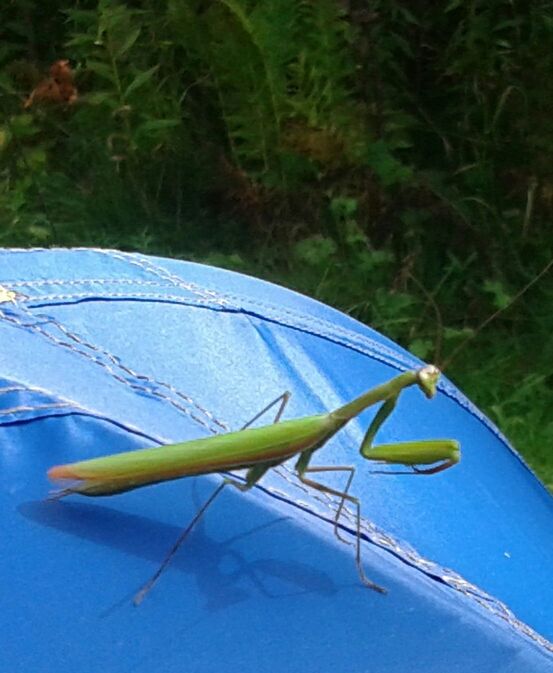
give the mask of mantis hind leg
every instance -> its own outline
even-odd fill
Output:
[[[134,597],[133,602],[137,607],[157,582],[164,571],[170,563],[180,547],[210,506],[221,493],[227,485],[231,485],[243,492],[249,490],[261,476],[260,474],[255,481],[243,483],[227,477],[221,482],[202,506],[197,512],[186,528],[182,531],[156,571],[137,593]]]
[[[157,582],[164,571],[170,563],[180,547],[207,510],[227,485],[231,485],[243,492],[252,488],[263,475],[273,465],[263,463],[252,467],[248,470],[245,483],[226,476],[198,511],[186,528],[182,531],[156,571],[137,593],[134,597],[133,602],[137,607]],[[273,422],[278,423],[291,396],[290,392],[286,391],[265,407],[241,428],[242,431],[251,425],[274,406],[279,405]]]
[[[333,495],[341,498],[341,502],[337,514],[338,518],[346,501],[350,502],[356,507],[356,564],[361,582],[367,587],[372,589],[380,593],[387,593],[385,589],[368,579],[364,571],[361,558],[361,512],[360,501],[355,497],[350,495],[347,491],[353,477],[354,472],[354,468],[346,466],[320,466],[316,467],[306,467],[302,471],[298,471],[298,476],[301,482],[308,486],[328,495]],[[344,471],[345,470],[351,471],[346,490],[340,491],[321,483],[305,477],[305,473],[312,472],[316,472]],[[336,528],[338,522],[336,517],[335,522]]]
[[[344,496],[348,494],[355,474],[355,468],[352,466],[318,466],[316,467],[306,467],[302,472],[302,474],[308,473],[333,472],[350,472],[345,487],[341,493]],[[342,542],[349,545],[352,543],[341,536],[339,530],[339,520],[347,498],[345,497],[341,497],[334,519],[334,535]]]
[[[179,536],[169,551],[156,571],[152,576],[135,595],[133,601],[135,606],[140,605],[149,591],[151,590],[171,561],[181,545],[208,508],[216,498],[222,491],[227,484],[226,480],[221,483],[204,504],[198,511],[192,520]]]

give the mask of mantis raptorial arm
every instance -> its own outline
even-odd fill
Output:
[[[455,465],[459,460],[459,454],[458,443],[454,440],[425,440],[388,444],[373,446],[373,441],[379,429],[394,409],[397,403],[398,395],[395,395],[382,404],[370,425],[365,435],[360,448],[360,453],[364,458],[381,462],[396,464],[400,463],[412,467],[411,471],[393,472],[395,474],[424,474],[428,475],[435,474]],[[430,468],[418,468],[416,465],[438,463]],[[392,472],[378,471],[372,471],[375,473],[392,474]]]

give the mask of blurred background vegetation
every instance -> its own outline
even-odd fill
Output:
[[[104,246],[197,260],[273,280],[332,304],[390,336],[426,360],[440,364],[484,319],[508,303],[553,258],[553,2],[510,0],[451,0],[443,3],[409,0],[84,0],[5,0],[0,7],[0,246]],[[553,282],[549,273],[474,339],[446,373],[497,422],[548,485],[553,485]]]

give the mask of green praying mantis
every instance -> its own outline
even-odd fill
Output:
[[[245,482],[226,476],[183,531],[156,572],[135,596],[134,603],[138,605],[159,578],[182,543],[208,508],[228,484],[244,492],[254,487],[267,471],[298,455],[295,472],[302,483],[319,491],[340,498],[334,519],[334,532],[341,541],[348,542],[339,535],[339,520],[346,502],[350,502],[356,509],[356,563],[361,582],[366,586],[381,593],[387,591],[366,577],[361,560],[361,507],[359,499],[348,493],[356,470],[351,466],[311,466],[310,461],[314,453],[320,449],[347,423],[372,405],[381,404],[364,436],[359,450],[363,458],[385,464],[406,466],[411,469],[403,473],[423,475],[435,474],[456,465],[460,459],[460,444],[454,439],[423,440],[377,445],[373,444],[377,432],[393,411],[400,395],[406,389],[416,384],[427,398],[434,397],[441,371],[434,365],[427,365],[418,369],[405,372],[369,390],[352,401],[331,412],[280,422],[291,393],[286,392],[268,405],[238,431],[201,439],[153,448],[134,451],[52,467],[48,472],[49,479],[68,485],[52,497],[58,498],[73,494],[92,496],[107,496],[165,481],[206,474],[246,469]],[[515,302],[548,272],[553,265],[552,258],[536,277],[515,294],[507,306],[490,315],[476,330],[476,334]],[[350,473],[342,492],[312,479],[309,474],[330,472]],[[275,405],[278,409],[273,424],[262,427],[249,427]],[[449,364],[475,335],[456,347],[448,360]]]
[[[430,475],[452,467],[460,460],[459,443],[452,439],[441,439],[374,445],[373,441],[379,429],[392,412],[403,390],[416,384],[428,399],[435,395],[440,372],[436,366],[427,365],[419,369],[405,372],[370,390],[332,412],[279,422],[291,393],[284,393],[261,411],[239,431],[165,446],[134,451],[52,467],[47,474],[52,481],[70,484],[54,496],[58,498],[71,494],[90,496],[107,496],[166,481],[192,476],[246,469],[245,483],[226,475],[177,540],[158,570],[136,595],[134,601],[137,606],[158,579],[183,541],[211,504],[227,485],[246,491],[252,488],[268,470],[298,455],[295,472],[302,483],[319,491],[340,498],[334,521],[334,530],[337,537],[344,542],[339,533],[339,519],[346,502],[350,502],[356,509],[356,564],[362,584],[383,594],[387,591],[366,577],[361,558],[361,502],[348,492],[356,470],[351,466],[311,466],[310,462],[315,452],[322,448],[343,426],[369,407],[381,403],[361,443],[360,452],[365,459],[382,463],[409,466],[411,474]],[[345,489],[341,491],[314,480],[306,475],[329,472],[349,473]],[[249,427],[261,416],[276,405],[278,409],[273,424],[262,427]]]

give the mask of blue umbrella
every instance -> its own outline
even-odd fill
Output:
[[[360,586],[351,549],[333,537],[333,504],[319,493],[304,489],[289,469],[269,472],[258,487],[244,495],[229,489],[208,512],[139,609],[132,606],[132,596],[156,569],[177,536],[221,479],[217,475],[181,480],[104,499],[71,498],[47,503],[46,471],[51,465],[236,429],[286,389],[294,393],[285,413],[290,418],[329,410],[420,362],[389,340],[339,312],[293,292],[239,274],[185,262],[103,250],[0,250],[0,519],[4,545],[0,556],[2,659],[7,671],[22,671],[274,671],[548,671],[553,663],[552,581],[552,499],[495,427],[444,379],[435,400],[428,401],[416,390],[408,390],[379,434],[379,442],[444,437],[460,440],[464,458],[455,469],[427,478],[375,475],[357,451],[372,412],[349,425],[321,451],[319,462],[354,465],[359,468],[352,488],[363,504],[363,557],[367,576],[390,591],[385,597]]]

